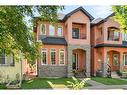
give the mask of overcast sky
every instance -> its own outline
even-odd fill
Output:
[[[89,12],[94,18],[98,18],[99,17],[104,18],[112,13],[111,8],[111,6],[96,6],[98,5],[94,6],[96,5],[92,6],[93,5],[89,6],[82,6],[85,10]],[[59,12],[66,14],[79,7],[81,6],[65,6],[65,10]]]

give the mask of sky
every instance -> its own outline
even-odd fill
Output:
[[[92,6],[93,5],[89,6],[82,6],[85,10],[89,12],[94,18],[98,18],[99,17],[104,18],[111,14],[112,13],[111,8],[111,6],[96,6],[98,5],[94,6],[96,5]],[[70,12],[79,7],[81,6],[65,6],[65,9],[62,11],[59,12],[62,13],[66,14]]]

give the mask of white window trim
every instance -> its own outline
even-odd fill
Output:
[[[46,24],[40,24],[40,35],[45,35],[46,35],[46,28]],[[43,34],[42,31],[42,25],[44,25],[45,27],[45,33]]]
[[[54,26],[50,24],[49,27],[49,36],[55,36],[55,26]],[[50,29],[51,26],[54,27],[54,35],[51,35],[50,32],[51,32]]]
[[[65,65],[65,54],[65,49],[59,49],[59,65]],[[64,51],[61,52],[64,52],[64,64],[60,64],[60,60],[61,62],[60,58],[60,54],[61,50],[64,50]]]
[[[58,65],[56,64],[58,63],[52,64],[51,59],[51,55],[52,49],[54,49],[55,51],[52,52],[55,52],[55,62],[56,60],[56,54],[57,56],[56,51],[56,49],[54,48],[51,48],[50,51],[50,65]]]
[[[59,37],[63,37],[63,26],[58,26],[57,31],[57,36]],[[62,28],[62,32],[61,36],[58,35],[58,28]]]
[[[123,58],[124,66],[127,66],[125,63],[125,55],[127,56],[127,54],[124,54],[123,53]]]
[[[41,61],[41,65],[48,65],[48,49],[46,48],[42,48],[41,51],[41,55],[43,51],[42,49],[46,49],[45,53],[46,51],[46,64],[43,64],[42,59]]]

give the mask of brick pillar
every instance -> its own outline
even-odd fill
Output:
[[[72,49],[68,47],[68,60],[67,73],[67,77],[72,77],[73,75],[72,69],[73,71],[72,64]]]
[[[120,72],[122,72],[123,68],[123,52],[120,52]]]
[[[106,77],[107,75],[107,51],[105,49],[103,52],[103,59],[102,66],[103,76]]]
[[[87,49],[86,52],[86,73],[87,77],[90,77],[90,67],[91,69],[90,63],[91,65],[90,60],[90,56],[91,52],[90,54],[90,49]]]

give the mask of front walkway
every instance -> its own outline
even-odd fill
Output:
[[[90,80],[86,82],[92,86],[87,87],[87,89],[95,89],[96,91],[96,89],[100,90],[109,89],[120,89],[127,90],[127,85],[105,85],[101,83],[97,82],[93,80]],[[82,78],[79,79],[82,80]]]

